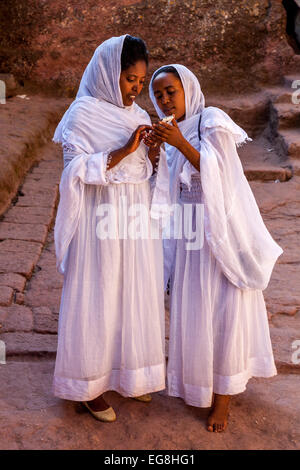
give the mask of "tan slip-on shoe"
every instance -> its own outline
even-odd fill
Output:
[[[86,401],[83,401],[82,403],[90,412],[96,419],[105,422],[112,422],[116,420],[116,415],[114,410],[111,406],[107,409],[102,411],[95,411],[91,409]]]
[[[134,399],[138,401],[145,402],[151,402],[152,398],[153,397],[149,394],[145,394],[140,396],[135,397],[131,397]]]

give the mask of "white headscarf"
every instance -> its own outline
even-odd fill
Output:
[[[200,84],[195,75],[186,67],[182,65],[178,64],[170,64],[170,66],[174,67],[177,71],[180,77],[185,93],[185,119],[188,119],[196,114],[201,113],[205,106],[205,99],[201,89]],[[150,97],[154,105],[156,111],[159,117],[162,118],[164,117],[164,113],[160,109],[156,102],[153,90],[153,78],[155,74],[166,66],[162,66],[153,73],[149,86],[149,91]]]
[[[205,235],[210,247],[224,274],[233,284],[242,289],[257,289],[262,290],[267,287],[275,262],[283,251],[270,235],[263,221],[251,189],[245,177],[236,147],[250,139],[245,131],[241,128],[221,109],[214,107],[204,107],[205,100],[196,76],[183,65],[171,64],[179,72],[185,95],[185,119],[177,124],[183,135],[200,153],[200,173],[204,199],[204,215]],[[191,175],[198,172],[193,166],[176,148],[166,144],[167,157],[170,174],[170,190],[172,203],[178,203],[180,195],[180,181],[191,187]],[[165,262],[165,284],[173,272],[175,255],[176,240],[167,238],[164,242]],[[153,75],[150,84],[150,97],[160,117],[163,115],[157,106],[152,87]],[[201,143],[198,136],[198,126],[201,114]]]
[[[62,142],[62,130],[68,119],[69,114],[77,99],[84,96],[90,96],[115,105],[121,108],[125,107],[123,103],[119,82],[121,70],[121,55],[124,41],[127,34],[117,37],[113,37],[105,41],[97,47],[83,74],[75,100],[66,111],[56,129],[53,140],[55,142]]]

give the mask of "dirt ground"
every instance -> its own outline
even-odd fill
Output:
[[[1,387],[0,396],[0,427],[6,431],[0,436],[0,449],[146,449],[182,449],[186,450],[213,449],[266,449],[300,449],[299,375],[279,375],[271,379],[251,379],[245,392],[232,398],[229,425],[225,433],[210,433],[205,429],[205,425],[208,409],[200,409],[188,406],[180,399],[168,397],[164,391],[153,394],[152,403],[139,403],[132,399],[122,397],[114,392],[109,392],[105,395],[116,411],[117,419],[114,423],[102,423],[94,419],[81,404],[55,398],[51,392],[51,384],[54,367],[54,361],[37,360],[22,362],[13,361],[0,366]]]

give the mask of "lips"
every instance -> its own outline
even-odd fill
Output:
[[[164,108],[163,111],[166,116],[171,115],[173,113],[174,115],[174,112],[175,108],[173,107],[171,108]]]

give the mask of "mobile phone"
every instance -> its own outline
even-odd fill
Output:
[[[161,119],[161,122],[165,122],[169,124],[175,117],[175,116],[173,113],[171,116],[163,117],[165,118]]]

